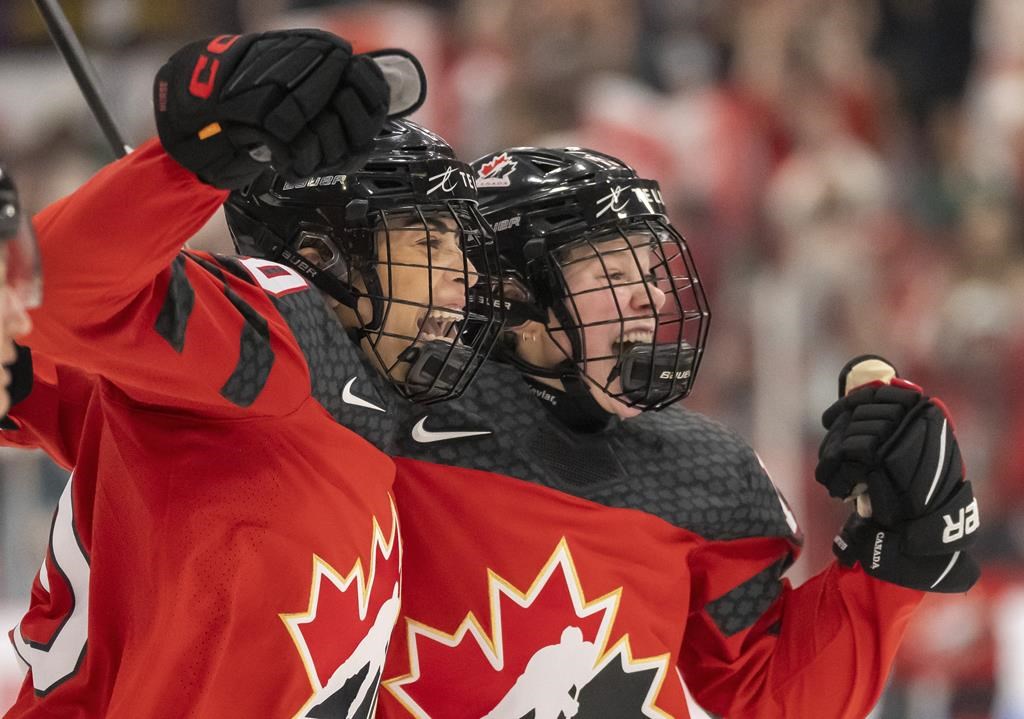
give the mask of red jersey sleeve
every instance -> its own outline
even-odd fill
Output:
[[[252,278],[229,273],[209,255],[180,251],[184,243],[206,222],[227,197],[227,193],[206,185],[168,156],[154,139],[124,158],[103,169],[76,192],[45,209],[35,219],[44,270],[45,296],[43,307],[33,313],[34,330],[25,342],[34,350],[112,381],[132,399],[148,404],[229,416],[244,413],[283,414],[294,410],[309,394],[309,372],[301,351],[275,305],[275,295],[311,289],[295,272],[268,261],[250,260],[243,266]]]
[[[857,568],[849,569],[834,563],[795,590],[781,575],[799,548],[787,538],[756,538],[706,542],[691,555],[690,564],[694,588],[685,638],[680,653],[680,670],[699,704],[715,714],[753,719],[785,716],[860,719],[868,714],[879,698],[910,617],[924,594],[873,579]]]

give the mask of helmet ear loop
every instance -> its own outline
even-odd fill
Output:
[[[373,265],[368,265],[361,273],[367,288],[366,296],[371,300],[371,321],[363,325],[363,331],[370,332],[379,331],[383,325],[386,311],[382,284],[379,274]]]
[[[363,271],[359,272],[367,281],[368,293],[361,292],[352,283],[353,268],[358,264],[355,257],[343,250],[343,246],[331,234],[304,230],[295,244],[295,253],[302,257],[301,249],[312,249],[320,256],[321,262],[307,260],[317,268],[319,277],[314,279],[315,284],[340,303],[357,312],[359,298],[369,295],[372,300],[372,285],[376,278],[371,272]],[[349,231],[347,246],[359,244],[359,239],[356,235],[360,230]],[[283,252],[281,258],[294,267],[295,261],[289,257],[289,252]],[[324,258],[324,251],[330,256]]]
[[[346,262],[348,281],[352,296],[351,309],[358,315],[358,300],[364,296],[371,301],[371,319],[368,324],[361,321],[360,332],[364,336],[371,332],[378,331],[383,324],[385,312],[382,285],[376,266],[378,262],[375,233],[371,222],[369,203],[366,199],[353,199],[345,206],[345,226],[348,230],[350,246],[365,246],[366,252],[362,261],[354,255],[347,260],[338,248],[341,261]],[[351,274],[357,269],[367,289],[364,294],[354,287]],[[382,210],[381,223],[386,234],[387,221]],[[390,242],[386,243],[390,249]]]

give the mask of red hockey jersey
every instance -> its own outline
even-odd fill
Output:
[[[687,717],[682,678],[702,706],[718,715],[741,718],[862,719],[878,699],[908,620],[923,595],[834,564],[795,590],[782,575],[800,547],[797,524],[752,449],[730,429],[681,407],[643,415],[596,434],[570,433],[539,403],[513,368],[488,363],[461,399],[426,407],[388,405],[387,412],[402,415],[387,446],[397,465],[395,493],[405,539],[402,616],[386,663],[381,700],[381,716],[456,719]],[[354,412],[352,427],[361,427],[360,412]]]
[[[317,397],[316,363],[349,364],[338,373],[363,371],[356,351],[339,330],[324,344],[333,321],[316,293],[293,271],[262,260],[223,260],[200,253],[179,253],[181,246],[215,211],[226,195],[202,184],[151,142],[101,172],[76,193],[48,208],[36,219],[48,295],[28,341],[40,366],[33,394],[10,415],[21,428],[4,434],[8,443],[42,447],[74,472],[55,513],[47,556],[33,586],[30,607],[10,637],[29,670],[21,694],[5,717],[284,717],[369,716],[373,710],[387,642],[398,611],[400,539],[390,491],[395,469],[390,459],[336,421]],[[299,316],[307,320],[299,332],[289,325]],[[331,351],[308,354],[313,344]]]

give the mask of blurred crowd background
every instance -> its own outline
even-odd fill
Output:
[[[511,145],[583,145],[619,156],[661,183],[675,225],[687,236],[710,298],[713,316],[709,345],[690,406],[736,427],[752,442],[795,510],[806,534],[805,553],[791,574],[797,584],[830,561],[830,540],[847,513],[812,482],[822,412],[835,398],[838,371],[849,357],[866,352],[880,353],[950,406],[981,509],[983,580],[967,597],[930,597],[918,613],[876,717],[887,719],[1024,718],[1024,252],[1024,1],[1012,0],[435,0],[430,2],[253,0],[64,0],[64,7],[91,54],[114,112],[133,145],[153,134],[149,85],[156,68],[184,41],[222,33],[301,25],[332,29],[364,49],[400,45],[418,54],[428,71],[431,98],[415,118],[446,136],[465,160]],[[27,204],[35,210],[73,189],[112,156],[28,0],[0,3],[0,153],[12,166]],[[0,463],[0,620],[13,627],[39,563],[64,474],[36,455],[9,452]],[[193,244],[228,251],[227,230],[215,219]],[[0,706],[18,681],[0,670]]]

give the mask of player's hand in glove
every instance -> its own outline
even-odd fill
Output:
[[[877,382],[853,389],[825,411],[821,420],[827,432],[819,450],[816,480],[827,488],[832,497],[847,499],[857,485],[866,485],[874,520],[887,527],[934,512],[957,494],[964,482],[964,469],[957,441],[945,406],[938,400],[925,396],[920,387],[897,377],[888,384]],[[844,375],[852,365],[863,359],[859,357],[844,369]]]
[[[874,382],[846,391],[847,373],[866,358],[857,358],[847,365],[840,376],[840,395],[844,395],[825,412],[822,420],[827,432],[820,448],[816,479],[835,497],[845,499],[865,487],[871,508],[870,519],[854,514],[834,544],[835,554],[848,565],[858,560],[867,573],[901,585],[929,591],[965,591],[978,579],[978,567],[964,551],[970,546],[979,525],[978,508],[970,483],[964,480],[964,467],[948,411],[939,400],[927,397],[918,386],[897,377],[888,382]]]
[[[393,90],[377,62],[370,55],[354,55],[348,42],[327,32],[315,30],[284,30],[257,34],[227,35],[192,43],[177,51],[157,73],[154,90],[157,129],[163,146],[172,157],[207,183],[225,189],[243,188],[269,166],[288,179],[300,179],[324,170],[345,172],[362,165],[362,157],[388,117]],[[407,55],[403,58],[416,69],[422,81],[422,71],[415,59]],[[394,113],[414,110],[418,102],[407,108],[393,108]]]

